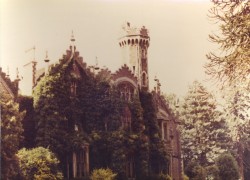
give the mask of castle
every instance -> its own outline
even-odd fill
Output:
[[[74,44],[75,39],[73,35],[71,38],[71,43],[70,47],[59,61],[60,63],[64,63],[64,66],[67,66],[67,71],[76,78],[70,84],[70,96],[76,95],[79,80],[83,78],[85,72],[89,70],[101,75],[104,74],[111,79],[111,84],[119,89],[120,97],[121,98],[128,102],[133,101],[134,96],[138,96],[141,91],[149,92],[148,56],[148,49],[150,45],[150,38],[147,30],[144,26],[140,28],[135,28],[130,25],[130,23],[126,23],[123,27],[123,35],[119,40],[119,45],[121,49],[123,65],[115,72],[113,73],[106,69],[100,69],[97,67],[88,67],[81,57]],[[169,162],[167,165],[167,173],[175,180],[182,180],[182,166],[180,140],[180,134],[177,128],[179,121],[173,114],[167,103],[161,93],[160,84],[159,80],[155,78],[156,86],[152,92],[153,98],[156,103],[157,117],[157,123],[159,128],[161,139],[164,143],[164,147],[168,150],[170,157]],[[90,143],[85,142],[80,151],[78,150],[67,156],[67,171],[66,175],[68,179],[88,176],[90,172],[90,159],[92,158],[89,154]],[[125,106],[121,120],[121,127],[131,129],[131,112],[129,108]],[[126,168],[126,175],[128,179],[136,179],[134,171],[135,162],[134,162],[133,157],[128,157]],[[36,85],[40,80],[46,73],[44,70],[40,70],[35,73]],[[78,132],[78,127],[76,123],[73,127]],[[160,173],[162,170],[159,165],[158,170]],[[106,123],[104,127],[108,127]]]

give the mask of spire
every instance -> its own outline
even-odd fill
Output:
[[[72,29],[71,37],[70,42],[71,40],[70,49],[72,52],[71,59],[74,55],[76,47],[75,46],[75,42],[74,44],[75,40],[73,31]]]
[[[156,83],[155,90],[158,94],[161,94],[161,89],[160,91],[161,84],[158,78],[157,77],[156,75],[154,79]]]
[[[99,70],[98,61],[98,57],[96,55],[96,65],[94,67],[95,70]]]
[[[44,60],[46,64],[47,63],[50,61],[48,57],[48,51],[46,51],[46,56]]]
[[[20,69],[16,68],[16,78],[19,82],[20,79],[19,74],[19,70]]]
[[[73,31],[72,29],[71,39],[70,39],[72,43],[73,44],[75,40]]]
[[[50,61],[48,57],[48,51],[46,51],[46,56],[44,60],[44,61],[47,65],[45,68],[45,75],[48,74],[49,66],[49,61]]]
[[[7,78],[9,78],[10,74],[9,76],[9,66],[7,66],[7,76],[6,74]]]

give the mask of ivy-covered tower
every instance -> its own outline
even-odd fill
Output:
[[[148,31],[144,26],[138,29],[139,28],[131,27],[131,26],[129,22],[127,22],[123,27],[122,37],[119,39],[119,43],[122,53],[122,60],[124,65],[125,63],[137,78],[139,87],[142,89],[148,90],[149,83],[148,78],[148,50],[150,39],[149,34],[148,36]]]

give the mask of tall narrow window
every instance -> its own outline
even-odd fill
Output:
[[[70,92],[71,90],[71,95],[73,96],[77,95],[76,94],[77,85],[75,81],[72,81],[71,83]]]
[[[166,123],[165,125],[164,123],[164,139],[167,140],[168,139],[167,135],[168,137],[167,127]]]
[[[147,82],[146,78],[146,74],[144,73],[143,72],[142,79],[143,82],[142,82],[145,87],[146,84],[146,80]]]

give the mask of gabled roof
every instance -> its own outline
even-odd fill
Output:
[[[4,91],[5,92],[10,95],[13,99],[16,98],[16,97],[18,93],[18,80],[12,81],[10,79],[6,73],[2,72],[2,68],[0,68],[0,80],[1,86],[0,84],[1,95]]]
[[[126,64],[125,64],[120,68],[113,74],[112,75],[112,80],[113,80],[115,84],[119,84],[119,83],[127,81],[131,83],[132,85],[136,87],[138,86],[138,82],[137,78],[132,72]]]
[[[79,51],[76,51],[76,47],[74,46],[75,47],[70,46],[70,50],[67,50],[65,55],[63,55],[63,60],[65,60],[65,64],[68,64],[74,60],[75,60],[78,65],[83,69],[86,69],[86,63],[83,62],[83,58],[80,55]]]
[[[170,120],[174,120],[175,122],[176,116],[175,118],[173,112],[169,106],[168,102],[167,102],[163,96],[158,93],[154,91],[152,92],[154,99],[154,100],[157,106],[158,111],[157,114],[157,118],[160,119],[165,118],[163,119]]]
[[[49,65],[49,69],[53,68],[59,64],[63,64],[68,65],[72,62],[79,68],[79,67],[84,70],[86,69],[86,63],[83,62],[83,58],[80,55],[79,51],[76,51],[76,47],[74,45],[74,49],[71,45],[69,48],[69,50],[66,50],[66,54],[63,55],[61,59],[59,59],[59,62],[55,64],[51,64]],[[36,71],[36,82],[38,82],[45,74],[45,68],[42,68]]]

